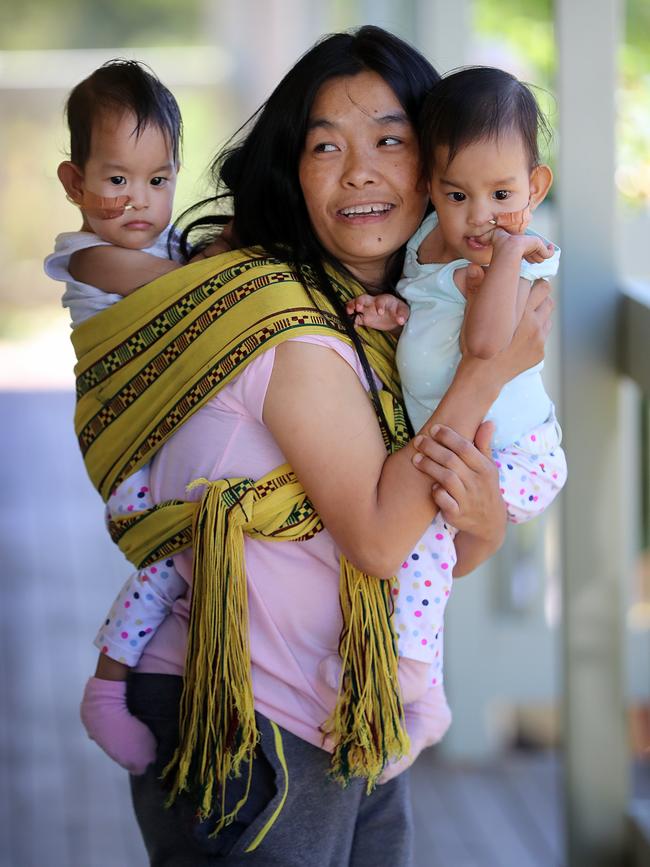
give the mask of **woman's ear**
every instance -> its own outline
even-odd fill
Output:
[[[82,203],[84,192],[84,179],[83,174],[79,168],[73,163],[69,161],[64,161],[58,166],[57,173],[58,177],[68,196],[71,200],[78,204]]]
[[[544,200],[552,184],[553,178],[553,174],[551,168],[547,165],[544,164],[535,166],[530,175],[529,185],[530,191],[530,207],[532,211]]]

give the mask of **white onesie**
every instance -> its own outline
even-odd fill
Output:
[[[93,232],[78,231],[59,234],[55,240],[55,249],[44,261],[44,271],[52,279],[66,283],[66,289],[62,297],[62,306],[69,309],[71,318],[71,325],[73,329],[85,320],[120,300],[122,296],[105,292],[94,286],[77,281],[69,274],[69,262],[72,254],[80,250],[96,246],[112,246]],[[171,224],[158,237],[154,244],[141,251],[165,259],[169,258],[178,262],[182,261],[177,235],[173,232]],[[171,235],[171,258],[168,253],[168,241]]]

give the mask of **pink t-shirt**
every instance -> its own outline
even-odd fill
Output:
[[[342,624],[339,600],[339,550],[325,529],[306,542],[272,542],[245,537],[245,555],[248,584],[252,676],[256,710],[305,741],[322,747],[320,728],[335,706],[336,694],[319,675],[318,666],[323,659],[336,653]],[[186,485],[196,478],[261,477],[286,461],[262,419],[264,402],[274,363],[275,349],[269,349],[248,365],[240,375],[204,407],[189,418],[158,453],[151,466],[151,489],[154,502],[175,498],[200,498],[202,489],[186,493]],[[144,672],[183,674],[190,601],[185,597],[178,599],[169,617],[164,621],[145,650],[137,670]],[[309,336],[294,339],[331,348],[350,364],[367,390],[366,379],[355,351],[340,339]],[[175,565],[186,581],[191,582],[192,562],[191,550],[174,556]]]

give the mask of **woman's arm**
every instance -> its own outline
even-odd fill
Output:
[[[372,405],[356,374],[348,364],[333,350],[302,342],[286,342],[276,350],[275,363],[264,406],[264,420],[341,550],[357,566],[370,574],[385,578],[392,575],[437,512],[437,507],[431,496],[431,478],[419,471],[412,461],[416,451],[411,443],[388,459]],[[502,383],[497,377],[496,365],[469,360],[459,368],[444,403],[434,414],[433,419],[461,429],[471,440],[488,408],[496,398]]]

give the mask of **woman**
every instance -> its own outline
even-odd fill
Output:
[[[394,653],[385,639],[387,582],[440,508],[459,529],[457,575],[468,571],[496,550],[503,539],[505,517],[492,464],[472,443],[482,418],[505,382],[538,360],[550,306],[545,290],[536,290],[510,349],[493,362],[464,358],[449,391],[432,418],[441,430],[416,441],[408,440],[391,376],[392,345],[383,338],[357,335],[344,314],[344,302],[357,293],[390,289],[401,266],[401,250],[425,214],[426,195],[420,184],[416,126],[419,106],[436,73],[416,51],[380,29],[367,27],[353,35],[335,34],[310,50],[286,76],[220,169],[234,200],[233,236],[240,245],[259,245],[266,250],[224,257],[219,281],[227,288],[260,256],[259,293],[275,297],[274,322],[295,317],[296,338],[286,325],[282,337],[256,349],[242,372],[231,375],[241,356],[229,349],[230,378],[215,396],[190,415],[159,450],[152,469],[152,493],[157,502],[184,500],[188,483],[201,478],[207,486],[194,526],[194,595],[188,661],[184,669],[189,603],[181,599],[148,647],[130,686],[130,708],[153,729],[159,741],[159,762],[131,783],[136,811],[152,864],[407,865],[411,854],[411,818],[405,773],[366,794],[366,780],[374,780],[389,755],[397,757],[404,746]],[[247,494],[262,495],[253,480],[288,477],[309,497],[299,502],[311,515],[310,529],[290,541],[268,541],[278,528],[251,527]],[[203,582],[200,600],[196,577],[203,572],[233,575],[237,549],[209,552],[213,539],[231,541],[235,521],[245,537],[246,601],[226,586],[221,602],[241,602],[216,641],[222,609],[209,598],[209,582]],[[319,662],[337,652],[342,631],[341,651],[345,676],[338,699],[319,673]],[[211,774],[200,748],[219,740],[218,765],[243,772],[213,799],[211,786],[223,783],[223,774]],[[182,701],[181,745],[172,762],[174,804],[165,810],[166,789],[157,778],[179,743],[178,712],[184,671],[189,686]],[[214,799],[229,822],[214,837],[215,820],[196,821],[200,799],[202,816]],[[197,700],[192,690],[206,668],[221,681]],[[249,654],[256,714],[251,721],[245,693]],[[191,580],[192,553],[175,556],[178,569]],[[234,490],[227,524],[219,525],[221,500]],[[330,750],[334,750],[334,774],[349,784],[344,788],[329,778]],[[287,275],[298,273],[304,285],[290,291]],[[294,509],[282,529],[300,522],[304,513]],[[206,732],[217,714],[226,734]],[[223,648],[243,638],[239,656]],[[339,553],[343,588],[353,589],[339,597]],[[190,787],[203,774],[200,795]],[[229,479],[210,487],[205,479]],[[233,710],[224,724],[223,705]],[[248,737],[249,753],[238,752]],[[137,296],[146,302],[147,286]]]

